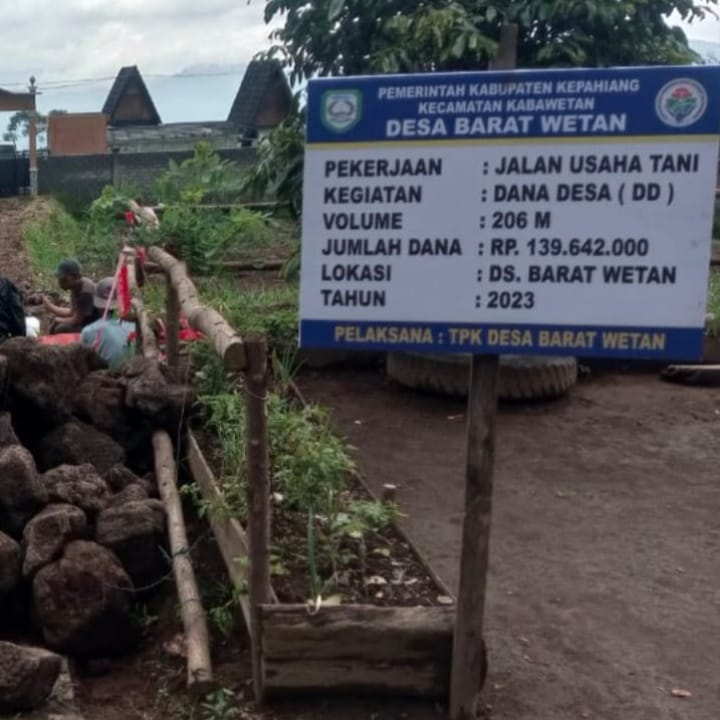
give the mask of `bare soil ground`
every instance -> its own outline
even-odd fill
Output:
[[[28,201],[17,198],[0,199],[0,274],[7,277],[20,288],[29,278],[28,261],[21,235],[20,228],[22,215],[29,207]]]
[[[566,400],[530,406],[504,406],[499,414],[487,629],[490,658],[487,698],[493,720],[713,720],[720,717],[720,658],[716,650],[720,631],[720,494],[717,471],[720,446],[720,391],[663,384],[653,374],[599,377],[578,386]],[[376,489],[386,482],[396,483],[406,528],[444,580],[456,586],[463,504],[465,424],[464,403],[415,394],[389,385],[378,373],[343,372],[302,376],[300,386],[308,398],[334,407],[337,424],[356,448],[361,470]],[[689,690],[690,698],[675,698],[673,690]]]
[[[720,450],[720,390],[698,389],[663,384],[653,375],[607,375],[582,383],[566,400],[534,406],[503,406],[498,421],[498,446],[487,626],[490,660],[486,699],[492,720],[717,720],[720,716],[720,658],[716,650],[720,631],[720,494],[716,477]],[[378,372],[343,372],[304,374],[299,383],[308,398],[332,406],[338,426],[356,448],[361,470],[376,490],[385,482],[397,483],[405,527],[445,580],[456,586],[462,508],[465,425],[464,403],[414,394],[389,385]],[[156,617],[138,654],[110,662],[102,675],[76,671],[78,702],[87,720],[185,720],[190,703],[184,692],[184,662],[167,649],[180,629],[174,588],[171,583],[148,604],[148,616]],[[261,712],[242,702],[240,718],[272,720],[427,720],[445,717],[442,708],[433,705],[314,699]],[[213,647],[217,680],[242,698],[248,694],[250,672],[245,636],[239,629],[228,641],[216,634]],[[18,224],[25,202],[0,201],[0,271],[19,283],[28,277]],[[204,588],[225,575],[209,536],[192,553]],[[689,691],[690,698],[674,697],[673,690]]]

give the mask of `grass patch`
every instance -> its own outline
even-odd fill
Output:
[[[266,335],[271,348],[297,345],[299,296],[299,286],[294,283],[284,283],[265,288],[249,288],[241,286],[236,279],[228,276],[220,276],[212,278],[194,278],[204,302],[219,311],[242,336],[253,335]]]
[[[344,442],[332,432],[327,411],[318,405],[299,406],[284,395],[281,386],[276,385],[268,394],[268,433],[270,441],[270,459],[276,533],[273,538],[272,557],[272,576],[298,601],[345,592],[349,573],[363,567],[370,542],[391,527],[397,516],[396,506],[357,497],[352,490],[351,478],[355,465]],[[246,411],[243,391],[229,386],[219,361],[206,349],[197,349],[195,360],[203,368],[200,374],[200,401],[205,421],[205,429],[218,439],[218,479],[223,497],[222,506],[201,506],[202,511],[236,517],[243,524],[247,521]],[[376,557],[389,558],[389,550],[384,546],[375,550]]]
[[[55,200],[40,200],[23,226],[23,235],[34,274],[45,289],[56,285],[55,272],[58,264],[62,259],[72,257],[79,260],[85,273],[96,278],[112,273],[117,261],[119,237],[103,228],[92,228],[88,222],[74,218]]]

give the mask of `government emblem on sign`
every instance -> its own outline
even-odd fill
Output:
[[[707,107],[707,94],[705,88],[698,82],[688,79],[682,79],[669,82],[659,91],[656,100],[656,112],[661,121],[672,127],[686,127],[692,125],[703,116]]]
[[[362,114],[362,95],[360,91],[354,90],[332,90],[324,93],[321,106],[321,116],[323,124],[333,132],[342,133],[348,131],[360,121]]]

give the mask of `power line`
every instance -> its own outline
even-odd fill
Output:
[[[113,81],[117,76],[107,76],[103,77],[58,80],[38,81],[38,88],[43,88],[48,90],[82,86],[82,85]],[[156,79],[185,79],[211,77],[223,77],[236,76],[241,74],[242,70],[229,71],[202,73],[151,73],[143,74],[143,78]],[[28,82],[22,82],[14,81],[12,82],[0,82],[0,88],[15,87],[27,87]]]

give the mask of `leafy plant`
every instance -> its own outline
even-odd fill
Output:
[[[138,603],[132,609],[130,615],[131,619],[140,630],[145,633],[158,623],[159,617],[151,612],[147,605],[143,603]]]
[[[237,707],[234,693],[230,690],[226,688],[222,688],[207,696],[200,705],[202,716],[202,720],[232,720],[241,716],[240,709]]]
[[[257,199],[263,199],[269,196],[288,203],[291,212],[295,218],[300,215],[302,200],[304,133],[305,116],[295,107],[284,121],[270,132],[258,145],[258,161],[246,175],[241,188]]]
[[[193,156],[179,163],[171,159],[168,168],[156,181],[154,193],[159,201],[166,204],[179,203],[199,204],[203,202],[214,202],[218,203],[232,201],[236,199],[241,189],[242,175],[236,164],[222,159],[209,143],[201,142],[195,146]]]
[[[208,607],[208,616],[211,623],[225,638],[229,638],[232,634],[235,628],[235,613],[239,599],[240,593],[230,582],[223,582],[217,584],[206,600]]]

